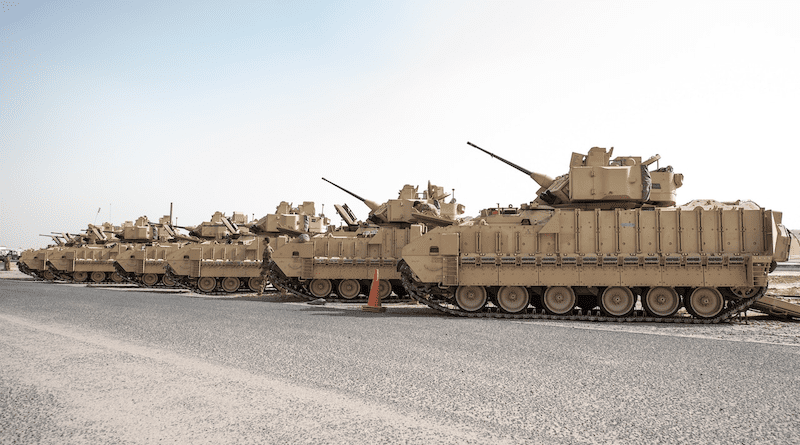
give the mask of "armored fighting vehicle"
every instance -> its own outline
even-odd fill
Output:
[[[613,149],[592,148],[587,155],[572,153],[569,173],[554,179],[528,170],[470,144],[528,175],[541,186],[534,201],[519,207],[485,209],[479,216],[463,224],[438,228],[409,242],[403,249],[400,269],[405,286],[413,298],[437,310],[463,316],[631,321],[718,322],[746,309],[764,295],[771,269],[788,257],[789,233],[781,223],[781,213],[761,208],[753,202],[723,202],[700,200],[676,207],[676,190],[681,186],[684,178],[670,167],[649,169],[661,157],[657,155],[644,161],[635,155],[612,158]],[[643,310],[636,310],[639,301]]]
[[[442,200],[451,195],[444,192],[443,188],[428,184],[428,189],[419,194],[417,186],[405,185],[399,192],[399,197],[379,205],[322,178],[364,203],[371,210],[365,222],[358,221],[347,205],[335,205],[336,210],[347,225],[314,236],[291,239],[285,236],[279,237],[278,247],[271,256],[270,279],[272,283],[296,295],[309,299],[325,298],[332,299],[333,295],[345,301],[355,301],[368,290],[369,283],[373,279],[375,270],[379,271],[379,297],[388,298],[394,290],[398,296],[406,295],[396,268],[402,248],[409,242],[424,235],[428,227],[447,226],[458,222],[458,216],[464,212],[464,206],[453,201],[446,203]]]
[[[151,234],[143,233],[141,235],[154,237],[150,242],[129,244],[117,255],[114,264],[117,273],[128,281],[144,287],[151,287],[161,284],[168,287],[174,287],[177,283],[165,273],[166,258],[168,254],[190,243],[202,243],[203,238],[191,235],[187,236],[179,233],[171,223],[171,216],[164,216],[159,219],[159,224],[150,224],[156,232]],[[135,229],[140,231],[145,228],[141,225]]]
[[[43,249],[24,251],[20,261],[20,270],[33,276],[47,280],[82,281],[89,279],[95,282],[101,282],[110,279],[116,282],[123,282],[122,276],[114,275],[113,258],[119,251],[119,239],[116,234],[121,229],[107,222],[100,226],[89,224],[84,234],[71,234],[65,233],[49,235],[57,244]]]
[[[77,243],[70,247],[63,248],[60,253],[50,255],[48,259],[48,267],[55,276],[76,282],[83,282],[89,280],[98,283],[108,280],[117,283],[125,282],[125,276],[115,268],[115,264],[120,257],[124,257],[126,252],[130,252],[156,244],[160,241],[167,245],[174,240],[174,235],[169,234],[173,231],[167,226],[161,225],[161,231],[157,226],[150,223],[145,216],[138,218],[135,222],[126,221],[119,227],[114,227],[107,223],[101,229],[91,226],[82,243]]]
[[[313,202],[306,202],[295,207],[285,201],[277,206],[276,213],[267,215],[252,224],[248,223],[246,215],[235,213],[233,218],[229,219],[220,214],[212,218],[212,222],[192,229],[189,233],[198,236],[216,235],[216,239],[199,243],[189,244],[171,252],[166,257],[168,277],[185,287],[201,293],[248,291],[260,291],[262,287],[262,260],[265,248],[272,242],[269,238],[283,234],[291,238],[304,234],[322,233],[327,228],[328,220],[321,214],[315,217],[315,206]]]
[[[72,238],[64,233],[53,233],[49,235],[39,235],[51,237],[54,243],[44,248],[38,249],[27,249],[23,251],[18,262],[18,267],[20,271],[33,277],[39,279],[51,281],[58,279],[47,267],[47,258],[55,251],[71,242]]]

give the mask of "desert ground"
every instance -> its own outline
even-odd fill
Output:
[[[220,298],[184,292],[149,292],[134,288],[34,282],[11,270],[0,276],[0,443],[620,443],[793,443],[800,434],[800,378],[800,323],[751,313],[746,319],[715,325],[626,324],[531,320],[464,319],[443,315],[417,304],[395,303],[383,314],[361,312],[358,305],[341,303],[316,306],[276,293]],[[779,270],[772,276],[770,294],[799,302],[800,270]]]

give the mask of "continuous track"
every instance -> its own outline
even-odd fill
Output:
[[[246,281],[242,280],[239,289],[234,292],[228,292],[223,290],[219,290],[215,287],[214,291],[204,291],[197,286],[197,279],[184,276],[177,275],[172,267],[168,264],[164,265],[165,271],[165,275],[173,279],[176,284],[172,287],[178,287],[190,290],[192,292],[206,295],[219,296],[227,296],[234,295],[238,293],[252,293],[257,292],[249,287]]]
[[[275,288],[282,288],[287,292],[310,301],[321,299],[309,293],[305,286],[297,280],[288,278],[272,260],[268,266],[269,270],[268,274],[269,280]],[[323,299],[329,302],[358,303],[366,303],[369,298],[360,296],[352,299],[347,299],[339,296],[334,293],[332,293]],[[399,296],[393,293],[389,298],[382,299],[383,302],[392,301],[396,302],[409,300],[409,298],[404,296]]]
[[[448,302],[444,297],[438,295],[436,285],[426,284],[416,281],[410,268],[406,263],[401,263],[400,270],[403,283],[412,298],[421,303],[441,312],[456,316],[476,318],[533,319],[560,320],[568,320],[627,323],[634,322],[678,323],[695,324],[715,324],[729,319],[745,311],[766,293],[766,287],[762,288],[753,296],[735,301],[729,300],[725,309],[718,316],[711,318],[697,318],[690,316],[653,317],[641,311],[635,311],[633,315],[622,317],[614,317],[605,315],[598,311],[589,311],[585,314],[578,309],[567,315],[555,315],[529,308],[525,312],[512,314],[503,312],[497,307],[484,307],[483,311],[470,312],[462,310],[457,306]]]

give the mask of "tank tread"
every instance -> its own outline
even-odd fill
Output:
[[[62,273],[57,269],[48,261],[46,264],[48,270],[54,275],[56,279],[69,282],[73,282],[74,281],[71,277],[60,274]]]
[[[214,296],[229,296],[237,294],[252,293],[256,292],[247,287],[246,284],[237,291],[230,293],[223,290],[216,290],[208,292],[202,290],[196,285],[196,281],[186,276],[177,275],[174,270],[169,264],[165,264],[165,274],[174,280],[176,284],[173,288],[183,288],[195,293]]]
[[[287,292],[304,299],[308,301],[318,300],[320,298],[310,294],[303,284],[295,279],[288,278],[272,260],[269,265],[269,270],[268,274],[269,280],[276,288],[283,289]],[[368,303],[368,298],[364,297],[360,297],[349,299],[343,298],[332,293],[323,299],[328,302],[351,303]],[[410,301],[407,297],[395,296],[381,300],[384,302],[393,302]]]
[[[443,300],[436,300],[431,291],[432,286],[420,283],[413,279],[413,274],[409,266],[403,262],[400,268],[403,283],[410,295],[417,301],[435,310],[452,315],[473,318],[531,319],[588,321],[599,322],[633,323],[640,322],[671,323],[700,324],[715,324],[727,320],[740,313],[745,311],[764,295],[767,287],[762,288],[753,296],[736,301],[729,301],[728,307],[715,317],[711,318],[697,318],[689,316],[654,317],[641,311],[635,311],[633,315],[622,317],[607,316],[598,311],[588,311],[584,313],[580,310],[574,310],[571,314],[559,315],[548,314],[543,310],[539,312],[531,308],[522,313],[505,313],[494,307],[487,307],[482,311],[471,312],[463,310]]]
[[[38,281],[44,281],[44,278],[39,275],[38,271],[33,270],[27,267],[26,263],[19,261],[18,264],[18,268],[21,272],[30,276],[35,280]]]
[[[223,295],[223,292],[206,292],[201,290],[195,285],[191,285],[188,277],[177,275],[174,270],[168,263],[164,265],[165,270],[165,274],[171,278],[175,281],[176,285],[175,287],[183,288],[195,293],[203,294],[208,295]]]
[[[136,274],[125,271],[123,267],[118,263],[114,261],[114,266],[117,274],[123,278],[125,282],[136,285],[140,287],[144,287],[147,288],[152,287],[156,286],[148,286],[136,278]]]

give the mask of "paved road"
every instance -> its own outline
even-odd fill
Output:
[[[364,313],[344,305],[316,307],[275,296],[262,299],[221,299],[0,280],[0,443],[564,443],[794,443],[800,435],[800,346],[730,341],[691,335],[697,327],[630,329],[596,329],[586,324],[451,318],[408,305],[382,314]]]

